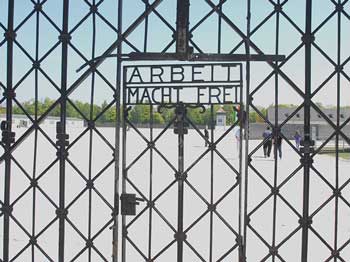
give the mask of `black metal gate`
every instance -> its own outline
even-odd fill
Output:
[[[0,109],[2,134],[0,152],[0,262],[19,261],[255,261],[350,261],[349,209],[349,162],[343,159],[348,155],[350,114],[344,113],[349,105],[349,70],[348,35],[350,13],[348,0],[269,0],[265,1],[163,0],[60,0],[0,0]],[[217,137],[213,127],[215,106],[210,103],[203,109],[198,103],[165,103],[150,103],[151,96],[140,102],[150,118],[143,126],[132,122],[130,115],[136,106],[123,99],[123,65],[147,61],[148,65],[157,65],[155,61],[192,62],[244,63],[244,90],[236,104],[244,103],[247,121],[241,126],[246,140],[239,150],[244,157],[235,159],[222,153],[220,146],[227,146],[233,138],[232,131],[239,122],[234,122]],[[286,154],[280,161],[277,146],[272,148],[273,162],[260,159],[263,144],[271,138],[282,138]],[[256,118],[272,129],[271,135],[263,141],[253,141]],[[208,114],[209,140],[188,113],[193,112]],[[214,170],[219,160],[230,178],[223,193],[215,188],[221,176]],[[290,131],[301,127],[303,141],[300,149],[294,145]],[[204,169],[207,175],[208,187],[201,192],[200,184],[193,181]],[[165,110],[170,115],[166,122],[156,128],[155,118]],[[272,105],[268,116],[259,106],[267,101]],[[287,112],[282,109],[291,101],[297,106]],[[85,122],[81,128],[74,128],[74,119]],[[229,232],[227,237],[216,239],[217,232]],[[108,117],[114,120],[107,123],[111,128],[100,127]],[[200,164],[209,165],[194,172]],[[187,155],[192,150],[200,155]],[[139,207],[134,211],[135,204],[140,201]],[[328,109],[324,101],[334,107]],[[229,218],[223,214],[232,211]],[[121,202],[123,216],[119,214]],[[163,169],[159,175],[158,164]],[[206,141],[209,147],[202,149]]]
[[[123,102],[122,168],[123,172],[121,201],[122,219],[122,261],[167,261],[171,260],[182,261],[202,261],[213,260],[217,261],[238,260],[243,255],[241,226],[242,212],[241,206],[242,142],[232,147],[228,156],[224,144],[232,145],[234,128],[242,127],[238,118],[218,134],[214,129],[218,129],[214,113],[218,106],[242,107],[242,64],[206,64],[167,65],[137,65],[124,67]],[[202,79],[199,83],[189,83],[187,77],[183,76],[181,81],[171,81],[171,76],[158,82],[149,85],[141,73],[143,69],[173,72],[175,68],[184,72],[186,66],[191,68],[190,78],[194,78],[193,67],[203,68],[216,66],[222,68],[239,68],[235,79],[215,81]],[[217,86],[227,86],[226,95],[232,92],[231,100],[224,101],[217,96],[213,97],[203,94],[207,99],[198,97],[195,102],[184,102],[183,99],[190,100],[189,94],[180,93],[194,88],[198,93],[202,90],[220,90]],[[132,105],[148,109],[148,120],[138,127],[130,119],[130,115],[138,111]],[[169,116],[168,121],[159,129],[154,128],[154,115],[167,109]],[[207,120],[201,128],[192,121],[190,111],[208,115]],[[135,72],[139,73],[133,74],[144,81],[133,84],[130,80],[130,71]],[[238,128],[240,142],[244,138]],[[142,97],[149,93],[153,95],[147,96],[148,100]],[[142,206],[136,211],[136,204]],[[221,243],[224,236],[227,243]],[[159,90],[158,98],[154,93]],[[236,159],[232,161],[232,154]],[[202,223],[199,229],[195,230]]]

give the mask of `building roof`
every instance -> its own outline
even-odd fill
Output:
[[[289,123],[304,123],[304,112],[303,108],[295,113],[296,107],[291,108],[278,108],[278,122],[280,123],[284,121],[288,118],[293,114],[294,114],[288,122]],[[311,113],[311,123],[316,124],[326,124],[327,122],[321,113],[317,112],[315,109],[311,108],[310,115]],[[321,109],[324,115],[326,115],[331,121],[335,122],[337,119],[337,109]],[[343,122],[350,118],[350,108],[341,108],[339,116],[340,122]],[[275,107],[270,107],[267,111],[267,116],[270,122],[275,122]]]
[[[221,106],[217,111],[216,113],[219,114],[226,114],[226,112]]]

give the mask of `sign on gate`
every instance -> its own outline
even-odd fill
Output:
[[[220,64],[214,63],[200,64],[176,64],[154,65],[132,65],[124,67],[124,91],[125,103],[130,105],[141,104],[177,104],[181,103],[186,104],[233,104],[238,103],[240,96],[240,88],[242,85],[242,65],[238,63],[232,63]]]

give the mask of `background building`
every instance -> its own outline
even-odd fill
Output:
[[[27,128],[31,126],[32,124],[31,120],[25,115],[12,115],[13,122],[12,125],[13,128]],[[66,119],[66,123],[67,127],[82,128],[84,127],[84,121],[81,119],[75,118],[71,118],[67,117]],[[47,127],[56,127],[56,123],[60,121],[60,117],[55,117],[49,116],[39,125]],[[6,120],[6,115],[4,114],[0,114],[0,121],[2,121]],[[33,118],[34,120],[34,116],[30,116]]]
[[[217,110],[216,115],[216,124],[217,126],[221,126],[225,127],[226,125],[226,111],[222,108],[221,108]]]
[[[281,124],[290,118],[287,122],[282,129],[285,135],[289,137],[293,136],[296,130],[300,131],[301,134],[303,134],[304,124],[304,110],[302,109],[295,114],[296,107],[292,107],[290,108],[278,108],[278,123]],[[312,138],[315,140],[323,140],[329,137],[335,130],[325,118],[318,112],[315,109],[311,108],[311,126]],[[329,109],[321,108],[322,111],[329,119],[332,122],[336,125],[337,121],[337,109]],[[350,118],[350,108],[341,108],[339,116],[340,125]],[[267,117],[269,121],[273,124],[275,123],[275,107],[269,107],[267,111]],[[346,135],[350,135],[350,124],[347,124],[342,130]]]

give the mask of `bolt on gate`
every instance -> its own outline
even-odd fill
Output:
[[[113,0],[34,0],[30,1],[0,0],[0,82],[1,96],[0,197],[0,262],[21,261],[180,261],[346,261],[350,259],[348,227],[345,221],[350,215],[348,167],[340,152],[341,144],[350,145],[348,129],[350,119],[340,111],[348,105],[347,87],[350,80],[348,69],[350,58],[346,51],[350,2],[340,0],[325,0],[320,3],[310,0],[241,1],[185,0]],[[220,104],[225,108],[237,105],[246,113],[246,122],[243,113],[224,130],[214,129],[215,113]],[[290,161],[279,160],[277,146],[273,147],[273,161],[263,163],[258,155],[267,139],[283,138],[283,147],[288,149]],[[272,129],[271,136],[258,143],[251,140],[253,125],[250,120],[251,112]],[[303,116],[302,141],[300,150],[291,142],[287,128],[299,115]],[[209,76],[213,67],[224,69],[239,68],[239,78],[231,78],[229,69],[219,83],[209,78],[199,79],[202,69]],[[329,128],[319,142],[312,133],[314,115]],[[297,105],[291,113],[283,116],[280,104],[285,92],[288,101],[296,97]],[[272,98],[274,118],[266,115],[259,106],[266,93]],[[150,117],[143,125],[131,121],[137,107]],[[197,114],[206,114],[208,137],[194,120]],[[318,102],[324,92],[334,107],[334,114],[326,113],[327,109]],[[240,125],[240,148],[232,148],[233,132]],[[110,129],[101,128],[100,124],[107,115],[115,116]],[[71,125],[70,113],[86,124],[80,129]],[[156,125],[156,118],[165,111],[168,117],[161,127]],[[325,166],[324,150],[334,157],[326,159],[332,164]],[[19,113],[27,127],[15,123]],[[96,110],[96,103],[107,100],[101,110]],[[78,99],[88,100],[86,108]],[[46,104],[41,100],[50,96]],[[326,44],[331,38],[333,46]]]

